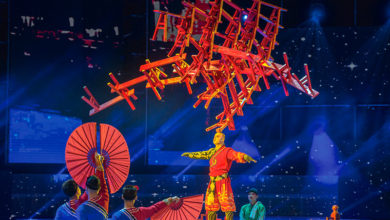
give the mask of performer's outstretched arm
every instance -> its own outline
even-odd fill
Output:
[[[248,155],[244,153],[235,151],[232,149],[230,149],[227,155],[228,159],[231,160],[235,161],[239,163],[248,163],[252,162],[257,163],[257,161],[253,159],[253,158]]]
[[[103,157],[98,154],[96,154],[95,157],[96,164],[95,175],[100,179],[100,183],[101,187],[99,193],[102,197],[101,202],[102,200],[102,204],[99,205],[101,205],[105,208],[108,208],[109,195],[106,181],[104,177]],[[106,211],[108,211],[107,209]]]
[[[179,200],[179,198],[177,197],[170,197],[166,199],[157,203],[151,206],[147,207],[141,207],[139,208],[142,215],[145,219],[148,218],[149,218],[167,206],[168,206],[173,202],[178,202]]]
[[[210,159],[212,155],[213,155],[215,151],[214,148],[212,148],[206,151],[192,152],[186,152],[181,155],[181,156],[188,157],[194,159]]]
[[[142,214],[142,217],[147,218],[149,218],[156,213],[167,206],[167,204],[163,201],[161,201],[148,207],[140,207],[139,209]]]

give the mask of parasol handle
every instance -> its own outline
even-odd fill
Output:
[[[97,159],[101,162],[99,163],[103,163],[104,157],[102,155],[98,154]]]
[[[100,154],[96,152],[95,153],[95,159],[97,168],[105,169],[103,167],[103,163],[104,157]]]

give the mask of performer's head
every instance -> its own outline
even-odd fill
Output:
[[[97,194],[99,192],[100,188],[100,181],[98,177],[94,175],[93,175],[89,177],[88,176],[86,183],[86,190],[88,194],[88,195],[93,194]]]
[[[140,187],[131,185],[127,185],[123,187],[122,192],[122,199],[125,201],[133,201],[137,200],[137,191],[140,189],[138,188]]]
[[[62,184],[62,189],[65,195],[69,197],[71,199],[78,199],[80,197],[81,193],[80,189],[77,184],[73,179],[70,179],[66,181]]]
[[[333,205],[332,208],[333,211],[336,212],[338,211],[339,207],[337,205]]]
[[[258,192],[256,188],[251,188],[248,192],[248,200],[252,203],[253,203],[257,202],[258,196]]]
[[[224,145],[225,137],[225,135],[221,132],[217,132],[214,137],[213,142],[215,145]]]

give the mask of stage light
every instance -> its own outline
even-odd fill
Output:
[[[274,158],[254,175],[249,176],[249,179],[253,182],[257,181],[256,180],[262,172],[269,168],[278,161],[279,161],[292,151],[292,149],[291,145],[287,145],[287,147],[283,149],[280,153],[273,155]]]
[[[387,4],[385,11],[385,15],[387,19],[388,22],[390,22],[390,2],[388,3]]]
[[[241,13],[240,20],[241,24],[244,25],[244,24],[248,18],[248,14],[244,13],[242,15]]]
[[[310,150],[309,165],[309,172],[313,175],[318,177],[317,181],[326,184],[333,184],[337,183],[338,179],[333,177],[337,175],[337,159],[337,147],[333,141],[330,137],[326,132],[327,128],[327,122],[325,118],[320,117],[312,123],[313,133],[312,146]]]
[[[248,15],[247,14],[243,14],[241,17],[241,23],[244,24],[248,18]]]
[[[323,5],[318,3],[316,4],[311,5],[310,10],[310,20],[318,24],[324,19],[325,15],[325,9]]]

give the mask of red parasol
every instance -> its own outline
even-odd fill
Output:
[[[108,183],[111,193],[114,193],[119,190],[126,180],[129,172],[130,166],[130,157],[127,144],[122,134],[114,127],[110,125],[106,124],[100,124],[100,133],[101,143],[100,141],[101,149],[101,154],[104,158],[104,163],[103,165],[105,169]]]
[[[66,164],[69,172],[72,177],[81,187],[85,188],[86,179],[90,176],[94,174],[95,167],[94,156],[97,151],[97,140],[96,123],[93,122],[83,124],[74,130],[70,136],[66,145],[65,156]],[[105,170],[110,193],[114,193],[119,190],[127,178],[130,167],[130,157],[127,145],[125,140],[121,133],[114,127],[106,124],[100,124],[100,153],[104,158],[103,166]]]
[[[168,206],[161,210],[151,217],[151,220],[174,220],[178,219],[187,220],[197,220],[201,212],[203,205],[203,200],[204,196],[202,193],[201,195],[197,195],[188,197],[180,198],[180,201],[177,203],[173,203],[169,206]]]

